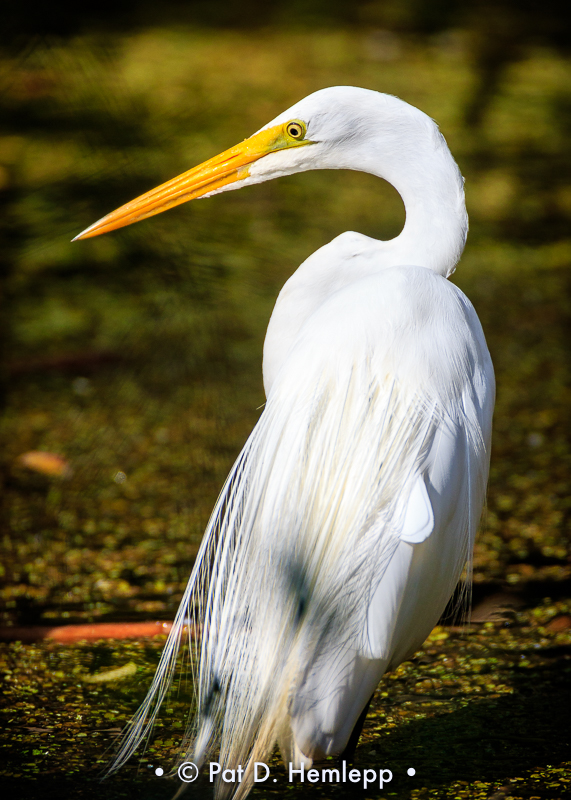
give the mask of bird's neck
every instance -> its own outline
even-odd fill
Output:
[[[414,265],[427,267],[446,277],[453,272],[464,248],[468,227],[462,176],[443,138],[436,130],[436,137],[409,151],[404,147],[398,157],[392,160],[382,159],[367,165],[367,170],[391,183],[399,193],[404,203],[406,215],[405,225],[400,235],[386,244],[390,253],[391,265]]]
[[[404,228],[392,244],[399,250],[399,262],[425,266],[446,277],[453,272],[464,248],[468,229],[468,219],[465,206],[463,189],[452,186],[435,190],[427,182],[423,189],[423,194],[418,194],[408,186],[397,187],[405,205],[406,219]]]

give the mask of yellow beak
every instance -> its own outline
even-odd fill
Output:
[[[292,137],[288,131],[292,123],[286,123],[262,131],[207,161],[131,201],[99,220],[73,239],[73,241],[93,237],[139,221],[162,212],[190,200],[195,199],[231,183],[242,180],[249,175],[248,165],[272,152],[312,144],[310,140]]]

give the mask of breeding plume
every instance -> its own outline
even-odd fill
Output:
[[[443,611],[470,557],[486,490],[494,393],[493,369],[480,324],[470,301],[449,280],[464,247],[468,224],[461,175],[436,124],[422,112],[395,97],[355,87],[333,87],[308,96],[240,144],[120,208],[87,229],[78,238],[94,236],[151,216],[185,201],[307,170],[348,169],[370,172],[394,185],[404,201],[407,221],[399,237],[381,242],[354,232],[343,233],[309,257],[283,286],[270,320],[264,345],[263,372],[267,402],[261,417],[231,471],[211,517],[190,580],[148,696],[129,727],[114,766],[121,766],[149,731],[172,678],[176,657],[189,619],[203,632],[195,644],[197,715],[184,745],[187,759],[201,765],[211,756],[225,768],[244,767],[242,783],[217,785],[217,797],[244,797],[251,785],[253,762],[266,761],[277,743],[285,762],[305,765],[345,751],[382,676],[418,650]]]

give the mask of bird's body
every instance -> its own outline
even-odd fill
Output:
[[[447,280],[463,249],[467,228],[461,176],[437,127],[425,114],[393,97],[350,87],[335,87],[307,97],[241,146],[249,159],[220,184],[220,160],[212,159],[219,183],[204,184],[205,165],[187,174],[203,195],[307,169],[342,168],[364,170],[389,180],[402,195],[407,216],[402,234],[388,243],[346,232],[308,258],[283,287],[270,320],[264,348],[264,380],[267,402],[262,416],[234,466],[212,516],[180,610],[148,698],[136,717],[117,760],[122,764],[151,725],[171,677],[185,622],[190,616],[203,626],[198,650],[198,714],[188,755],[200,763],[217,747],[222,768],[246,767],[245,779],[237,786],[219,785],[219,793],[247,793],[253,761],[265,761],[278,741],[284,760],[298,764],[342,753],[360,716],[383,674],[411,656],[436,624],[469,558],[485,495],[494,391],[493,369],[476,312],[461,291]],[[92,236],[127,219],[122,208],[85,232]],[[141,198],[145,216],[163,209],[165,192]],[[188,184],[177,179],[164,187],[188,199]],[[272,138],[262,157],[246,149]]]

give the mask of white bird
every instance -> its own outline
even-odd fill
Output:
[[[405,203],[406,222],[402,233],[391,241],[378,241],[355,232],[345,232],[310,256],[287,281],[276,302],[265,339],[263,373],[267,402],[262,415],[230,473],[209,522],[197,560],[149,694],[130,725],[114,767],[122,765],[149,731],[170,683],[186,623],[192,619],[203,631],[196,644],[198,713],[184,745],[185,756],[201,766],[214,752],[223,769],[245,769],[241,783],[218,782],[217,796],[244,797],[252,786],[252,764],[266,761],[277,743],[285,763],[304,764],[343,753],[359,732],[370,698],[383,675],[416,652],[437,622],[470,558],[486,491],[494,394],[493,368],[479,320],[468,298],[448,280],[463,250],[468,227],[462,177],[436,124],[423,112],[392,96],[354,87],[333,87],[313,93],[280,115],[251,138],[113,212],[76,237],[90,237],[150,216],[185,201],[311,169],[352,169],[371,173],[393,184]]]

